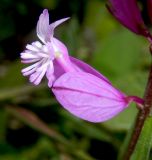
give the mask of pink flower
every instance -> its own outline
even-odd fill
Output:
[[[57,21],[49,25],[49,18],[48,11],[44,10],[39,19],[37,26],[37,34],[42,43],[38,41],[34,42],[30,45],[27,45],[25,51],[21,53],[22,63],[35,63],[30,66],[22,70],[23,76],[30,76],[30,81],[36,85],[40,83],[45,73],[48,80],[48,85],[52,90],[57,99],[62,106],[71,113],[76,116],[85,120],[92,122],[102,122],[107,120],[115,116],[125,109],[132,101],[139,104],[143,104],[143,100],[137,97],[133,96],[127,96],[112,86],[111,82],[104,76],[87,64],[75,58],[69,56],[67,49],[63,43],[53,37],[54,28],[66,20],[67,18]]]

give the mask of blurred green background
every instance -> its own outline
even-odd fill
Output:
[[[117,155],[121,152],[120,150],[126,135],[133,123],[137,113],[136,106],[133,104],[118,116],[104,123],[94,124],[76,118],[62,108],[55,99],[45,80],[37,87],[33,86],[28,82],[28,78],[22,76],[21,69],[26,66],[20,63],[20,54],[24,49],[26,44],[31,42],[37,39],[35,30],[38,18],[44,8],[49,9],[50,17],[51,22],[66,17],[72,17],[69,21],[55,29],[55,36],[66,44],[71,55],[87,62],[111,80],[114,86],[120,89],[127,94],[132,95],[143,96],[145,86],[150,62],[150,57],[148,54],[148,43],[141,37],[133,34],[123,27],[110,15],[105,6],[106,1],[102,0],[15,0],[0,0],[0,92],[0,160],[91,160],[95,159],[102,160],[116,160]]]

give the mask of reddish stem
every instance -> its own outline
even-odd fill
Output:
[[[149,76],[147,84],[145,91],[144,100],[144,105],[143,107],[139,112],[137,116],[135,126],[130,141],[127,152],[124,156],[124,160],[129,160],[131,157],[132,153],[133,153],[137,143],[143,127],[144,123],[146,119],[149,115],[150,111],[152,107],[152,64],[151,66]]]

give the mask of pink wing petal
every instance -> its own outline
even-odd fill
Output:
[[[37,25],[37,35],[42,42],[45,43],[50,40],[51,34],[50,36],[51,32],[51,31],[49,23],[49,17],[48,10],[46,9],[44,9],[42,14],[40,15]]]
[[[70,55],[70,59],[76,67],[79,67],[77,68],[83,71],[94,75],[95,76],[96,76],[101,79],[105,81],[110,84],[112,83],[106,78],[106,77],[101,74],[96,70],[92,67],[84,62],[71,56]]]
[[[56,43],[57,41],[58,46],[62,51],[64,58],[65,60],[66,58],[66,63],[67,61],[69,65],[71,65],[70,67],[74,69],[76,70],[74,71],[81,71],[89,73],[94,75],[110,84],[112,83],[104,76],[97,71],[92,67],[82,61],[77,59],[73,57],[70,57],[70,61],[69,62],[68,52],[66,46],[58,40],[56,38]],[[55,61],[54,59],[54,72],[55,80],[65,73],[64,69],[61,66],[56,59]],[[47,76],[48,80],[50,76],[49,75],[48,73]]]
[[[52,90],[56,97],[59,102],[64,108],[76,116],[85,120],[92,122],[100,122],[105,121],[115,116],[120,112],[126,108],[128,104],[125,99],[124,95],[122,94],[116,89],[108,83],[103,80],[88,73],[80,72],[68,72],[55,81]]]

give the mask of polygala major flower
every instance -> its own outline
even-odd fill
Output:
[[[102,122],[107,120],[115,116],[125,109],[132,101],[141,105],[143,104],[143,100],[135,96],[127,96],[112,86],[111,82],[108,79],[86,63],[68,55],[67,47],[60,41],[53,37],[55,27],[68,19],[66,18],[59,20],[53,23],[49,24],[49,17],[48,12],[46,8],[40,16],[37,26],[37,34],[41,42],[39,41],[34,42],[31,44],[26,46],[26,50],[21,53],[21,58],[23,63],[34,63],[22,70],[23,76],[29,76],[30,81],[37,86],[41,81],[45,73],[48,80],[48,85],[51,89],[59,103],[67,110],[74,115],[85,120],[92,122]]]
[[[139,7],[137,3],[137,0],[108,0],[107,7],[108,9],[115,18],[123,25],[133,32],[137,34],[141,35],[145,37],[149,40],[151,40],[152,38],[147,28],[144,23]],[[151,2],[152,4],[151,0],[147,0],[149,1],[148,6]],[[151,13],[151,8],[150,11]]]

